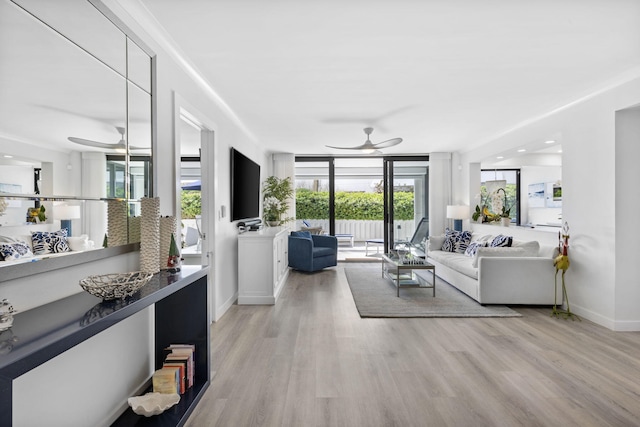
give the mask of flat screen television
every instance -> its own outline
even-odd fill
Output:
[[[231,206],[230,211],[231,221],[253,218],[259,217],[260,195],[260,165],[254,162],[234,148],[231,148]]]

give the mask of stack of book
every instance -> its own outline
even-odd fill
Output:
[[[165,359],[162,368],[155,372],[152,379],[153,387],[154,392],[170,394],[183,394],[188,389],[193,386],[194,380],[194,361],[195,345],[183,344],[172,344],[164,349],[165,353]]]

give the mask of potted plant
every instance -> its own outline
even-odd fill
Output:
[[[492,195],[492,208],[495,213],[495,219],[501,221],[502,226],[509,226],[511,221],[510,216],[510,208],[507,208],[507,196],[506,192],[504,188],[498,188]],[[504,202],[499,193],[502,190],[504,197]]]
[[[263,197],[263,216],[266,223],[271,226],[276,226],[292,220],[294,218],[286,217],[282,218],[287,212],[289,208],[289,200],[293,197],[294,193],[291,177],[281,179],[274,176],[269,176],[264,182],[262,187]]]

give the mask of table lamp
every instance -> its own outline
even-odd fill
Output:
[[[54,207],[53,212],[54,219],[60,220],[61,225],[61,229],[67,229],[67,236],[72,236],[72,219],[80,219],[80,206],[59,205]]]
[[[470,218],[469,207],[465,205],[448,205],[446,211],[446,217],[454,220],[454,231],[462,231],[462,220]]]

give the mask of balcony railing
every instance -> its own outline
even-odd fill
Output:
[[[370,239],[382,239],[384,235],[384,225],[383,221],[366,220],[336,220],[335,225],[336,227],[335,234],[352,234],[356,242],[363,242]],[[395,221],[395,240],[409,240],[415,232],[416,222],[411,220],[404,221]],[[327,232],[329,231],[329,220],[306,220],[313,227],[320,227]],[[299,230],[304,226],[301,220],[296,220],[294,229]]]

